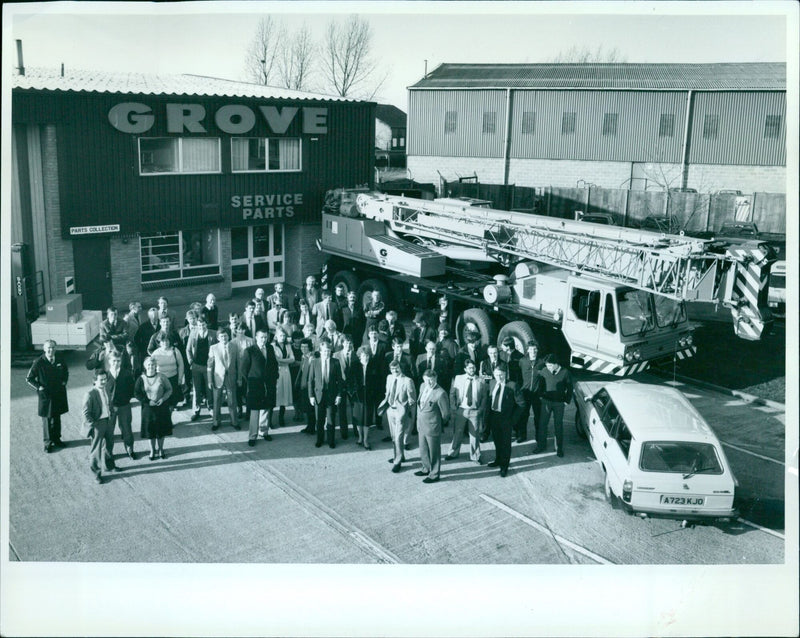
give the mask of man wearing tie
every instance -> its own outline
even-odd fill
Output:
[[[313,364],[316,357],[311,340],[307,338],[303,338],[300,342],[301,362],[300,368],[295,383],[295,391],[300,401],[300,405],[301,411],[305,413],[307,418],[307,425],[301,432],[308,434],[315,434],[316,430],[316,411],[309,401],[308,384]]]
[[[256,334],[260,330],[266,330],[267,328],[266,321],[262,316],[255,313],[256,304],[252,300],[247,302],[244,313],[241,320],[246,329],[245,335],[254,339]]]
[[[449,392],[451,381],[451,371],[452,367],[448,355],[442,352],[437,353],[436,344],[434,340],[428,340],[425,344],[425,353],[419,355],[416,362],[417,372],[417,378],[421,385],[423,373],[425,369],[434,369],[437,373],[437,378],[438,384],[447,392]]]
[[[338,407],[338,417],[342,440],[348,440],[348,429],[352,428],[354,436],[360,440],[359,433],[355,425],[352,398],[355,388],[360,386],[351,383],[352,377],[357,377],[361,366],[355,350],[352,338],[348,335],[343,335],[341,339],[341,350],[333,353],[333,357],[338,360],[341,368],[343,385],[348,391],[342,391],[342,399]]]
[[[56,353],[55,348],[56,344],[55,340],[46,340],[43,345],[43,354],[35,360],[30,369],[26,378],[27,384],[38,392],[38,414],[42,419],[44,450],[48,454],[58,447],[66,447],[61,439],[61,415],[68,411],[68,405],[66,387],[69,375],[68,367]]]
[[[455,459],[459,456],[465,429],[469,432],[470,460],[476,463],[481,464],[481,453],[480,449],[481,435],[484,425],[484,416],[487,393],[486,384],[477,376],[475,363],[468,359],[465,363],[465,373],[455,377],[450,392],[450,407],[454,417],[454,429],[453,438],[450,450],[446,458],[450,460]]]
[[[210,347],[207,365],[208,386],[211,390],[213,402],[213,417],[212,432],[219,429],[221,418],[221,409],[223,390],[227,395],[227,403],[232,426],[237,430],[241,429],[238,420],[238,410],[237,383],[239,363],[239,350],[237,345],[231,342],[230,335],[227,328],[221,328],[217,335],[218,342]]]
[[[336,408],[340,403],[343,390],[342,376],[339,361],[331,356],[331,348],[328,340],[321,340],[319,347],[320,357],[313,360],[308,385],[309,403],[316,408],[316,447],[322,446],[325,433],[327,433],[327,440],[330,448],[335,448],[335,414]]]
[[[537,341],[531,340],[527,344],[527,353],[519,362],[519,367],[522,380],[521,385],[525,405],[520,415],[520,419],[515,425],[516,443],[523,443],[527,438],[527,425],[529,413],[533,413],[534,431],[538,431],[538,425],[541,414],[541,392],[540,388],[541,378],[540,373],[544,366],[544,362],[538,356],[539,349]]]
[[[273,298],[273,306],[267,311],[266,316],[268,329],[271,335],[274,335],[277,327],[281,325],[286,311],[283,305],[283,301],[281,297]]]
[[[326,322],[332,319],[336,325],[341,325],[342,322],[338,307],[334,305],[331,298],[331,294],[329,290],[322,290],[322,300],[313,306],[312,313],[316,318],[316,334],[321,337],[325,330]]]
[[[401,463],[404,459],[403,451],[405,434],[410,429],[411,417],[411,411],[416,402],[416,393],[413,380],[403,374],[399,363],[393,360],[390,364],[390,373],[386,381],[386,388],[387,416],[392,439],[394,444],[394,455],[389,461],[393,465],[392,472],[398,473],[401,468]]]
[[[130,368],[122,365],[122,359],[119,353],[111,354],[106,386],[106,390],[110,403],[110,412],[109,423],[110,437],[109,454],[113,457],[114,431],[118,423],[126,453],[131,460],[135,460],[134,441],[132,430],[132,410],[130,402],[134,395],[135,380]]]
[[[508,381],[506,367],[500,366],[494,370],[494,381],[489,388],[490,406],[487,414],[488,418],[488,424],[492,431],[492,435],[495,443],[495,459],[487,465],[490,467],[499,467],[501,477],[506,477],[511,456],[511,440],[512,428],[524,403],[520,392],[513,382]]]
[[[90,468],[95,477],[97,483],[102,483],[102,467],[110,471],[117,471],[111,451],[113,444],[113,431],[109,423],[111,407],[106,387],[108,373],[102,368],[96,368],[94,375],[94,385],[85,395],[82,412],[83,418],[83,432],[85,436],[91,437],[91,443],[89,456],[90,462]]]
[[[241,377],[246,379],[247,388],[246,405],[250,413],[248,446],[254,447],[259,434],[267,441],[271,441],[273,437],[269,433],[271,415],[276,402],[276,388],[278,377],[278,365],[273,348],[267,345],[267,333],[263,330],[258,330],[256,334],[256,342],[244,352],[240,373]]]
[[[443,424],[450,418],[449,403],[447,393],[437,384],[437,372],[432,368],[428,368],[424,372],[417,409],[417,425],[419,433],[420,458],[422,465],[422,469],[415,472],[415,476],[425,476],[423,483],[428,484],[438,482],[440,477],[441,455],[441,437]]]

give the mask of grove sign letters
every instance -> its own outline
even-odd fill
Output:
[[[316,107],[272,106],[260,106],[255,110],[245,105],[231,104],[217,109],[213,116],[216,126],[224,132],[233,135],[246,134],[254,128],[257,118],[263,119],[274,134],[284,134],[295,119],[300,115],[303,134],[327,134],[327,108]],[[145,133],[153,127],[156,117],[152,108],[145,104],[137,102],[124,102],[114,106],[109,110],[108,119],[112,126],[123,133],[138,134]],[[191,103],[167,103],[165,109],[167,131],[172,134],[191,133],[208,133],[204,125],[207,113],[204,105]]]

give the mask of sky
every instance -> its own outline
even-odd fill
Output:
[[[321,41],[328,23],[358,12],[372,27],[372,50],[384,81],[374,99],[407,110],[407,87],[423,78],[427,62],[429,72],[443,62],[483,63],[546,62],[572,47],[617,49],[627,62],[767,62],[787,61],[787,7],[794,3],[578,3],[427,3],[419,2],[323,3],[278,2],[96,3],[53,3],[3,4],[13,19],[4,16],[4,73],[18,65],[13,40],[22,39],[25,66],[59,67],[156,73],[188,73],[246,81],[245,55],[260,16],[271,15],[292,31],[306,23],[314,38]],[[317,75],[314,90],[324,90]]]

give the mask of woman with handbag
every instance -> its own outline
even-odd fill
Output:
[[[148,357],[143,363],[144,373],[137,379],[134,389],[134,395],[141,403],[141,437],[149,439],[151,452],[149,457],[152,462],[159,456],[163,459],[167,458],[163,448],[165,436],[172,434],[172,427],[170,407],[170,400],[172,392],[172,384],[165,375],[158,372],[156,362],[153,357]]]
[[[169,400],[169,408],[172,409],[183,400],[182,384],[184,380],[184,369],[183,356],[179,350],[173,345],[168,335],[163,332],[158,339],[158,346],[153,352],[151,356],[157,367],[158,372],[166,377],[169,381],[171,385],[171,392]]]

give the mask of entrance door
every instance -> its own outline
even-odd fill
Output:
[[[105,310],[112,304],[112,286],[110,260],[110,246],[108,237],[78,238],[72,241],[75,272],[75,292],[82,294],[82,304],[84,309],[95,310]]]
[[[232,252],[231,259],[233,288],[275,283],[284,281],[284,231],[282,224],[231,228],[231,238]]]

